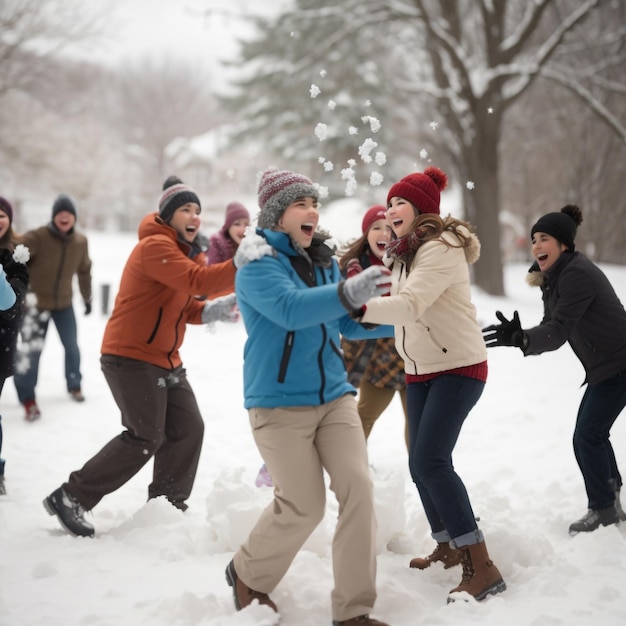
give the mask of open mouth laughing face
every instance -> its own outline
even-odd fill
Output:
[[[399,238],[407,234],[410,230],[412,224],[416,217],[416,212],[413,206],[409,201],[402,198],[393,196],[390,200],[387,212],[387,219],[396,236]]]
[[[193,242],[198,232],[200,225],[200,207],[195,203],[187,203],[176,210],[170,221],[170,225],[175,229],[183,240],[189,243]]]
[[[546,271],[553,265],[567,247],[552,236],[546,233],[537,232],[533,235],[532,244],[532,253],[538,264],[541,271]]]
[[[59,211],[54,217],[53,221],[58,230],[63,233],[67,233],[74,225],[76,221],[74,214],[68,211]]]
[[[278,225],[280,230],[289,234],[291,238],[304,248],[310,247],[315,232],[319,223],[318,202],[315,198],[309,197],[298,198],[287,207],[280,219]]]
[[[384,254],[385,250],[392,238],[392,231],[391,227],[386,219],[379,219],[373,223],[368,232],[367,237],[367,243],[373,255],[380,259]]]

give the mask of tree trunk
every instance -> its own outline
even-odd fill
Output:
[[[464,198],[468,212],[469,221],[476,227],[478,237],[481,243],[481,257],[474,266],[474,283],[490,295],[501,296],[505,295],[504,288],[502,257],[500,247],[501,236],[499,218],[500,199],[499,194],[499,160],[497,123],[480,124],[481,131],[477,134],[473,143],[466,152],[464,165],[469,179],[463,182],[464,188]],[[473,182],[473,189],[467,189],[467,182]]]

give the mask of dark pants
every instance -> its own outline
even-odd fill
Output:
[[[203,440],[204,426],[195,397],[182,366],[171,371],[140,361],[119,357],[102,355],[101,367],[116,402],[121,411],[122,424],[127,429],[112,440],[79,470],[72,472],[64,488],[74,495],[85,509],[90,510],[106,495],[118,489],[131,478],[154,456],[153,480],[148,489],[148,498],[164,496],[182,509],[191,492],[195,478]]]
[[[411,476],[417,488],[433,534],[442,537],[445,530],[452,540],[477,531],[475,518],[465,486],[453,467],[452,454],[465,419],[482,394],[485,383],[476,379],[455,375],[443,375],[425,383],[408,383],[407,388],[407,397],[409,428],[409,465]]]
[[[588,508],[598,510],[611,507],[615,501],[615,488],[621,488],[622,479],[618,469],[613,448],[610,442],[610,429],[626,404],[626,370],[613,377],[594,385],[588,385],[579,408],[573,439],[574,452],[583,477],[588,498]]]
[[[29,308],[22,322],[21,335],[20,358],[14,376],[15,385],[19,401],[23,404],[30,400],[35,400],[35,390],[38,380],[39,363],[48,329],[50,318],[54,323],[65,351],[65,374],[67,390],[71,391],[81,388],[80,353],[77,341],[77,324],[72,306],[61,310],[49,311],[40,311],[33,307]],[[22,362],[26,365],[25,372],[21,366]]]
[[[3,439],[2,420],[2,416],[0,414],[0,476],[4,475],[5,464],[5,460],[1,458],[2,447]],[[0,396],[6,379],[4,378],[0,378]]]

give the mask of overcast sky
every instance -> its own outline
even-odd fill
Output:
[[[250,29],[242,17],[253,13],[276,11],[292,0],[107,0],[105,5],[96,0],[88,0],[82,5],[85,9],[91,5],[95,11],[105,11],[103,23],[104,40],[94,40],[87,44],[89,49],[87,53],[110,63],[129,62],[148,56],[159,59],[166,55],[182,58],[209,69],[213,75],[223,72],[218,61],[235,56],[237,49],[237,38],[251,33]]]

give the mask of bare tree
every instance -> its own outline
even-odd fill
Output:
[[[120,70],[110,88],[111,96],[111,108],[115,111],[114,120],[130,145],[144,151],[148,175],[157,181],[167,174],[165,166],[165,149],[172,140],[178,137],[190,137],[202,133],[219,124],[224,118],[218,110],[212,91],[212,81],[209,75],[182,61],[163,56],[162,58],[145,58],[134,64]]]
[[[211,94],[211,77],[193,67],[165,58],[140,61],[135,65],[109,68],[82,59],[76,44],[88,38],[92,48],[105,40],[104,7],[87,7],[79,0],[0,0],[0,180],[4,193],[25,210],[17,212],[17,227],[30,226],[47,216],[47,197],[61,191],[73,194],[82,206],[80,220],[92,227],[113,221],[123,227],[132,224],[154,205],[164,174],[164,152],[167,145],[178,136],[193,136],[220,122]]]
[[[507,112],[540,78],[559,82],[588,106],[622,141],[626,136],[624,124],[604,103],[600,93],[616,83],[608,78],[612,69],[624,65],[623,45],[626,34],[620,4],[609,0],[440,0],[296,0],[294,8],[274,22],[258,20],[259,38],[243,49],[243,60],[254,73],[245,84],[249,91],[240,93],[240,112],[253,117],[258,114],[260,100],[271,97],[263,83],[270,84],[275,98],[288,92],[297,76],[328,58],[347,59],[353,50],[364,50],[354,43],[369,37],[369,58],[375,63],[393,58],[393,65],[378,64],[382,88],[396,107],[404,107],[408,113],[424,115],[439,123],[435,143],[453,168],[454,179],[461,185],[467,216],[478,229],[483,246],[475,274],[476,283],[490,294],[504,294],[499,216],[502,201],[500,148],[503,126]],[[579,64],[570,65],[568,55],[560,54],[572,34],[580,34],[583,30],[596,41],[597,56],[581,71]],[[290,42],[295,35],[315,44],[297,46]],[[274,131],[281,127],[274,119]]]
[[[99,17],[95,14],[89,14],[79,11],[80,2],[76,0],[1,0],[0,5],[0,99],[10,91],[18,91],[27,92],[36,85],[50,80],[50,62],[56,59],[72,45],[80,41],[96,36],[99,31]]]

